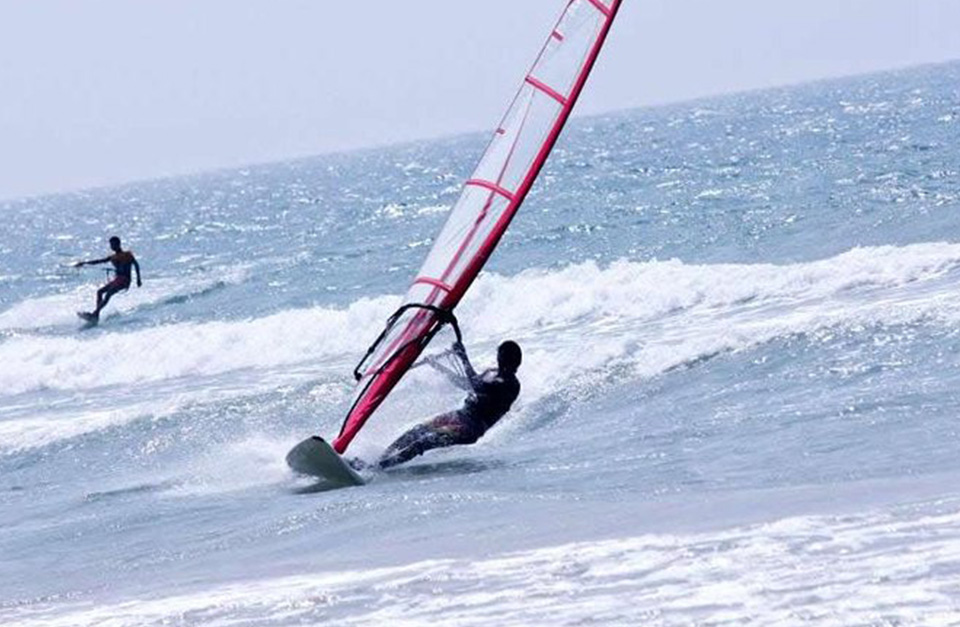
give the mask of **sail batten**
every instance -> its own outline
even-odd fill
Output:
[[[472,185],[484,188],[498,194],[511,201],[515,198],[515,194],[493,182],[480,179],[470,179],[465,182],[465,185]]]
[[[540,172],[580,94],[618,10],[622,0],[567,0],[566,6],[516,93],[472,175],[466,180],[460,196],[404,299],[404,304],[358,369],[360,388],[333,447],[341,454],[446,320],[443,313],[454,309],[494,250]]]
[[[563,106],[565,106],[567,102],[567,98],[548,85],[531,76],[527,76],[525,81],[551,97]]]
[[[419,283],[425,284],[432,285],[438,289],[449,293],[453,288],[449,285],[439,280],[428,277],[419,277],[414,280],[414,284]]]
[[[610,16],[611,9],[603,4],[600,0],[588,0],[593,5],[602,13],[607,16]]]

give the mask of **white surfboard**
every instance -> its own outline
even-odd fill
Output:
[[[287,454],[286,459],[288,466],[296,472],[324,479],[332,483],[347,486],[365,485],[366,481],[321,437],[313,436],[299,443]]]

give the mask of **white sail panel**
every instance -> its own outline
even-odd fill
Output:
[[[577,77],[576,73],[571,73],[568,68],[581,66],[586,62],[591,49],[606,21],[605,17],[590,1],[574,2],[559,21],[543,53],[530,73],[563,95],[569,94]]]

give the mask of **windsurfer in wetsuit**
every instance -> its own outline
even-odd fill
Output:
[[[79,267],[86,265],[95,265],[109,262],[113,264],[115,275],[113,279],[97,291],[96,309],[85,316],[95,320],[99,318],[100,311],[106,306],[112,296],[118,292],[129,288],[131,281],[131,269],[136,268],[137,286],[142,287],[139,263],[131,252],[121,249],[121,241],[119,237],[113,235],[109,240],[109,244],[114,254],[101,259],[77,262],[74,266]]]
[[[512,341],[505,341],[498,347],[497,358],[499,367],[487,370],[478,375],[469,361],[464,346],[458,341],[452,349],[462,368],[462,373],[446,367],[436,360],[428,360],[429,364],[447,375],[457,385],[470,393],[461,409],[439,415],[407,431],[386,449],[378,463],[379,468],[388,468],[407,461],[431,449],[456,445],[474,443],[508,411],[520,392],[520,384],[516,376],[516,372],[521,363],[522,355],[519,345]]]

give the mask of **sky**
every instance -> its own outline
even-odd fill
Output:
[[[489,129],[496,124],[566,0],[0,0],[0,198],[14,198]],[[620,14],[575,114],[582,115],[680,101],[705,96],[960,58],[960,0],[624,0]]]

